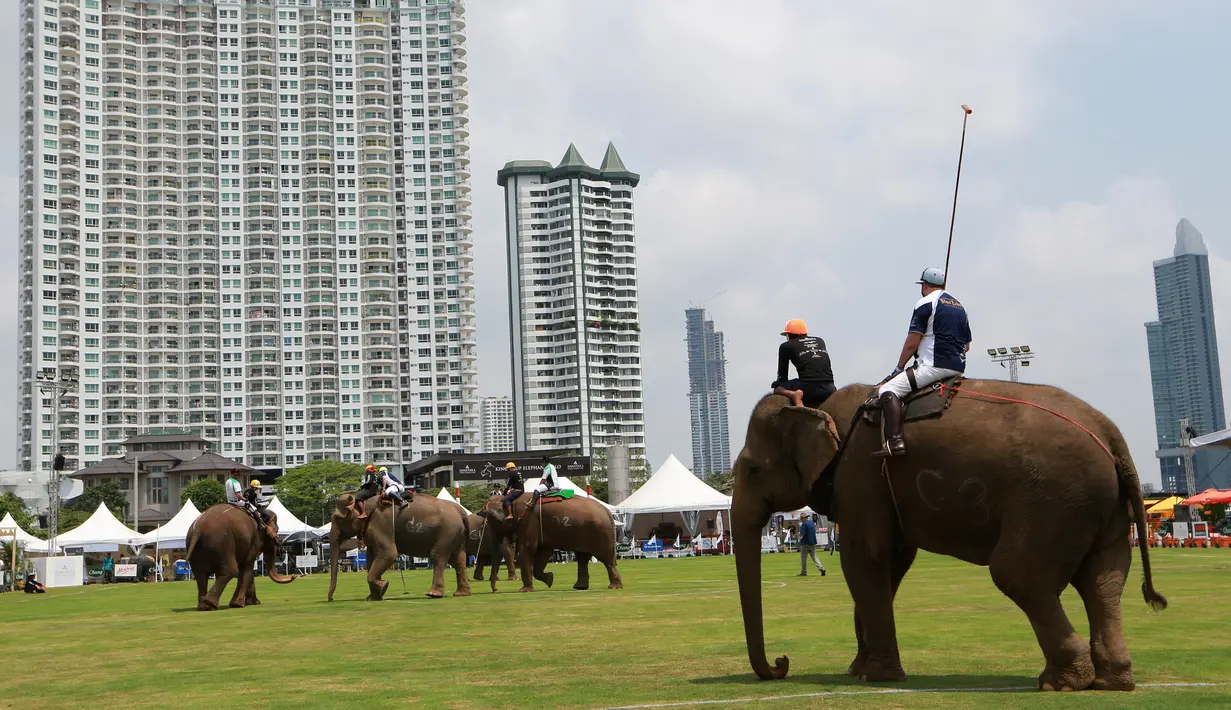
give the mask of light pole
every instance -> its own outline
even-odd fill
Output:
[[[59,412],[61,400],[69,393],[77,389],[78,377],[66,374],[58,374],[54,368],[44,368],[37,373],[36,377],[40,393],[51,398],[52,422],[51,445],[51,463],[48,484],[49,511],[48,516],[48,533],[49,549],[54,549],[58,534],[59,520],[59,510],[61,502],[59,472],[64,468],[65,460],[59,449]]]
[[[1019,382],[1018,371],[1018,366],[1029,366],[1032,360],[1037,354],[1027,345],[1019,346],[988,348],[987,351],[992,361],[1000,363],[1002,367],[1009,367],[1010,381]]]

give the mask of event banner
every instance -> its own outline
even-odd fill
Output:
[[[114,576],[117,578],[135,578],[138,574],[138,564],[114,564]]]
[[[508,477],[504,466],[510,462],[516,464],[524,479],[541,477],[544,464],[542,457],[524,457],[484,459],[480,457],[468,458],[464,460],[455,460],[453,464],[453,479],[457,481],[485,481],[502,482]],[[555,457],[550,461],[556,468],[559,475],[567,477],[581,485],[586,477],[590,475],[590,458],[586,456]]]

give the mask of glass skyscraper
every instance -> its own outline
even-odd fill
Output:
[[[713,322],[703,308],[690,308],[685,311],[686,320],[693,471],[703,479],[715,473],[727,472],[731,469],[723,333],[715,330]]]
[[[1196,491],[1188,491],[1180,448],[1180,419],[1186,418],[1199,435],[1226,428],[1209,271],[1208,253],[1200,233],[1187,219],[1181,219],[1176,228],[1176,243],[1173,257],[1154,262],[1158,320],[1146,324],[1158,447],[1155,455],[1159,458],[1164,490],[1191,494],[1212,486],[1227,487],[1231,474],[1231,463],[1223,452],[1197,450],[1195,457]]]

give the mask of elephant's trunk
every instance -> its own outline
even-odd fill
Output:
[[[330,544],[330,583],[327,597],[328,601],[333,601],[334,593],[336,588],[337,582],[339,559],[339,549],[341,542],[337,521],[335,519],[331,525],[329,538]]]
[[[294,574],[288,577],[281,575],[277,570],[276,546],[273,540],[267,539],[265,543],[264,556],[265,554],[267,576],[276,583],[281,584],[288,584],[292,582],[297,578]]]
[[[756,675],[764,680],[779,679],[787,674],[790,662],[786,656],[778,657],[772,669],[765,653],[764,630],[762,599],[760,534],[770,515],[765,504],[755,498],[757,493],[743,478],[738,470],[733,499],[732,518],[735,546],[737,578],[749,660]]]

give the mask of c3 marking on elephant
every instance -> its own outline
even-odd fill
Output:
[[[921,501],[934,512],[966,516],[965,521],[970,525],[976,527],[986,524],[992,517],[986,501],[987,491],[985,484],[977,477],[966,478],[951,496],[947,492],[948,488],[943,475],[936,470],[922,469],[916,475],[916,491]]]

